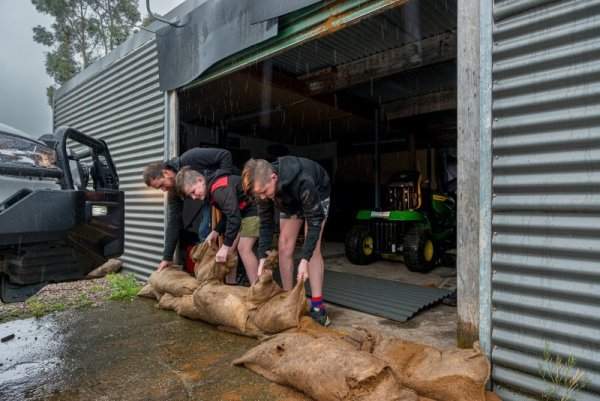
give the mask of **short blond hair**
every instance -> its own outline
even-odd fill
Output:
[[[185,166],[178,172],[175,178],[175,186],[176,190],[179,195],[185,196],[185,190],[191,186],[196,182],[198,178],[205,179],[204,175],[197,171],[192,169],[188,166]]]
[[[274,172],[271,164],[267,161],[263,159],[249,159],[245,164],[241,175],[242,181],[242,186],[244,191],[249,198],[254,198],[254,188],[257,183],[260,185],[265,185],[269,180],[272,173]]]

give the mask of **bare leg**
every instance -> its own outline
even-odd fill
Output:
[[[225,282],[228,284],[234,284],[236,283],[237,273],[237,268],[232,268],[225,278]],[[239,234],[238,234],[232,245],[229,250],[228,255],[232,255],[237,256],[237,252],[238,244],[240,240],[240,238]]]
[[[255,237],[241,237],[238,246],[238,251],[243,263],[245,268],[246,274],[251,285],[255,283],[258,277],[257,273],[258,269],[258,260],[253,250],[253,247],[258,238]]]
[[[279,264],[282,281],[283,289],[288,291],[293,289],[293,279],[294,265],[293,254],[298,234],[303,223],[303,219],[280,219],[280,233],[278,246],[279,258]]]
[[[323,295],[322,292],[324,272],[324,263],[321,251],[321,242],[323,231],[326,221],[325,219],[322,223],[319,238],[312,256],[310,260],[308,265],[309,279],[311,290],[311,297],[319,297]],[[305,236],[307,233],[307,228],[305,228]]]

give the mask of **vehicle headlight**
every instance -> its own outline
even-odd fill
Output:
[[[57,168],[55,164],[56,160],[56,154],[55,150],[50,148],[42,143],[35,140],[6,133],[0,131],[0,163],[7,163],[23,165],[28,165],[36,167],[53,168]]]

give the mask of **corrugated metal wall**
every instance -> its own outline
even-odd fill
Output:
[[[540,400],[551,386],[538,371],[538,363],[544,362],[543,351],[546,344],[552,353],[562,356],[564,366],[569,355],[576,358],[575,371],[578,367],[589,381],[584,392],[572,395],[571,400],[600,400],[600,40],[600,1],[496,1],[494,5],[492,88],[492,169],[493,173],[492,196],[492,351],[494,390],[503,400]]]
[[[142,169],[148,162],[164,160],[164,140],[165,106],[164,93],[158,90],[158,77],[157,54],[155,40],[151,40],[117,60],[113,61],[104,69],[100,60],[97,64],[98,72],[55,99],[54,116],[54,126],[68,125],[92,136],[106,141],[117,168],[120,180],[120,187],[125,193],[126,207],[125,252],[122,258],[124,270],[135,273],[139,278],[146,278],[157,266],[162,257],[162,250],[164,242],[164,197],[161,191],[148,190],[142,180]]]

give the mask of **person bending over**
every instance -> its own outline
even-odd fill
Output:
[[[173,256],[179,238],[179,234],[183,224],[182,216],[183,204],[183,199],[177,192],[175,186],[175,177],[182,167],[189,166],[196,171],[213,171],[220,169],[233,173],[235,169],[232,162],[232,156],[230,152],[224,149],[212,148],[192,148],[181,155],[162,162],[153,162],[146,165],[143,171],[143,180],[147,186],[167,193],[167,226],[165,232],[165,242],[162,259],[157,269],[158,273],[168,266],[172,264]],[[200,212],[202,217],[199,229],[199,238],[202,242],[210,232],[211,212],[209,203],[204,203]]]
[[[218,170],[207,177],[197,171],[185,167],[176,175],[176,187],[178,192],[193,199],[207,201],[221,211],[221,217],[215,228],[211,231],[206,240],[210,244],[217,239],[219,235],[224,234],[223,243],[216,255],[216,262],[225,262],[228,255],[234,255],[238,252],[244,266],[250,284],[254,284],[258,277],[258,260],[252,249],[258,238],[258,221],[256,205],[244,192],[241,185],[241,178],[236,175],[232,175],[223,170]],[[226,284],[235,284],[237,270],[233,269],[226,278]]]
[[[297,281],[309,279],[312,294],[310,316],[321,325],[326,326],[330,324],[330,319],[325,310],[322,291],[324,272],[324,264],[321,252],[321,238],[328,214],[330,203],[330,182],[328,174],[322,166],[309,159],[291,156],[282,156],[272,163],[262,159],[250,159],[245,165],[242,172],[242,184],[245,192],[251,198],[255,198],[257,202],[259,221],[259,258],[258,275],[262,272],[267,250],[271,247],[274,228],[274,205],[280,212],[280,232],[278,244],[280,270],[284,290],[290,291],[293,287],[294,260],[293,255],[296,241],[303,223],[305,223],[305,238],[301,260],[298,266]]]

